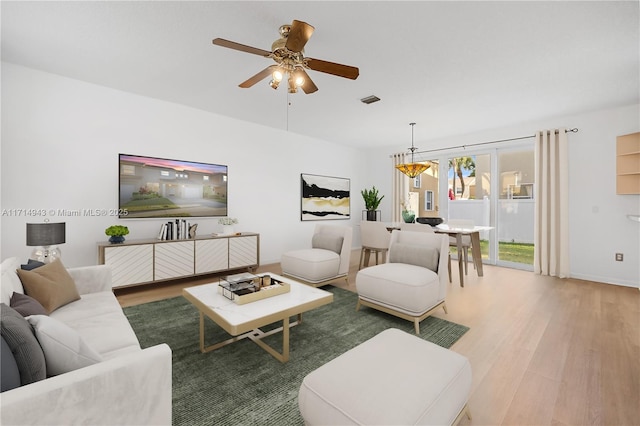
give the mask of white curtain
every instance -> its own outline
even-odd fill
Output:
[[[408,188],[407,177],[395,168],[395,166],[405,163],[406,157],[404,153],[399,153],[391,155],[393,169],[392,174],[393,178],[392,183],[392,201],[391,222],[402,222],[401,209],[401,204],[406,196],[407,198]]]
[[[538,274],[554,276],[562,278],[569,277],[569,242],[568,219],[568,149],[565,129],[556,129],[536,132],[535,157],[535,188],[534,192],[536,200],[534,234],[534,271]]]

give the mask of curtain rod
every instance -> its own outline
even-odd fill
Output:
[[[499,140],[470,144],[444,148],[430,150],[420,151],[416,151],[415,154],[420,154],[439,151],[448,150],[458,148],[466,149],[467,147],[471,147],[504,142],[520,140],[534,138],[537,136],[535,134],[530,136],[526,136]],[[565,129],[565,133],[577,133],[579,128],[573,128],[571,129]],[[554,134],[558,134],[558,130],[556,130]]]

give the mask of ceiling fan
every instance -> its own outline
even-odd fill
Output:
[[[272,88],[277,89],[284,76],[288,74],[287,80],[289,93],[296,93],[300,87],[307,95],[319,90],[307,74],[306,69],[317,71],[355,80],[359,74],[359,68],[312,58],[304,57],[304,47],[314,31],[314,27],[302,21],[294,20],[291,25],[282,25],[279,30],[281,37],[272,44],[271,51],[260,49],[219,38],[213,39],[213,44],[273,59],[277,63],[264,69],[240,84],[240,88],[248,88],[270,75],[273,76],[269,84]]]

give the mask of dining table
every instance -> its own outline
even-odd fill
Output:
[[[480,232],[494,229],[494,227],[488,226],[459,227],[451,226],[444,224],[440,224],[434,227],[434,231],[437,233],[443,233],[453,237],[455,237],[458,256],[458,263],[460,282],[460,286],[464,288],[464,267],[462,257],[463,250],[462,247],[462,237],[465,235],[470,235],[471,243],[472,256],[476,272],[479,277],[483,277],[483,267],[481,250],[480,245]]]

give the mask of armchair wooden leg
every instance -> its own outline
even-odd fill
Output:
[[[363,265],[363,259],[365,250],[363,247],[361,250],[359,264],[358,270],[361,270]]]
[[[449,251],[448,256],[448,268],[449,282],[452,283],[452,279],[451,275],[452,271],[451,262],[451,255]]]

